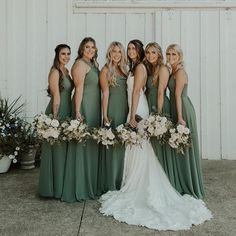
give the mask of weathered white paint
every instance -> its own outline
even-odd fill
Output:
[[[126,46],[129,40],[136,38],[141,39],[145,44],[151,41],[158,41],[165,51],[167,45],[174,42],[179,43],[183,48],[189,79],[189,94],[196,110],[201,148],[203,158],[214,159],[236,159],[235,137],[236,128],[234,124],[236,95],[235,91],[236,83],[234,70],[235,66],[236,44],[236,1],[219,0],[201,1],[196,0],[176,1],[171,0],[161,1],[133,1],[90,1],[56,0],[0,0],[0,32],[1,36],[0,45],[1,52],[0,63],[0,96],[14,98],[22,94],[22,99],[26,104],[25,117],[31,117],[44,110],[48,102],[46,94],[47,82],[47,75],[53,60],[55,46],[60,43],[68,43],[72,49],[72,59],[68,67],[70,68],[76,56],[80,41],[86,36],[91,36],[96,39],[99,52],[99,59],[100,67],[104,64],[106,49],[111,41],[118,40]]]

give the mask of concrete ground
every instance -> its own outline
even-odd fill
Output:
[[[214,219],[199,226],[193,226],[191,230],[183,231],[158,231],[136,226],[131,226],[124,223],[119,223],[111,217],[105,217],[98,212],[99,204],[97,201],[88,201],[81,203],[66,203],[53,199],[46,199],[40,198],[37,194],[37,187],[39,168],[27,171],[13,168],[6,174],[0,174],[0,236],[83,236],[119,236],[123,235],[132,236],[132,235],[139,236],[147,235],[154,236],[236,236],[236,161],[229,161],[225,160],[219,161],[213,161],[203,160],[203,167],[206,195],[206,200],[207,205],[214,214]]]

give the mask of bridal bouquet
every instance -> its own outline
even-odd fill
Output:
[[[61,132],[60,124],[58,120],[53,118],[52,115],[40,114],[41,115],[37,115],[34,119],[34,123],[35,127],[39,140],[48,142],[52,145],[59,141],[60,132]]]
[[[191,139],[190,132],[189,128],[185,127],[184,126],[179,124],[176,128],[173,128],[169,130],[170,133],[170,137],[168,141],[169,145],[173,148],[177,150],[178,153],[180,153],[184,154],[185,149],[191,146]]]
[[[114,132],[111,127],[102,127],[98,128],[94,128],[92,132],[92,138],[98,142],[96,143],[101,143],[103,145],[108,149],[110,145],[114,145],[117,141]]]
[[[83,121],[76,119],[72,120],[65,120],[61,125],[61,139],[64,141],[68,141],[75,140],[78,142],[85,142],[91,135],[89,131],[88,127]]]
[[[142,146],[142,143],[145,138],[145,133],[141,132],[138,132],[138,130],[131,128],[132,127],[128,124],[124,124],[126,125],[120,124],[116,129],[117,135],[117,139],[123,144],[125,144],[125,146],[131,146],[129,147],[140,145],[138,146]]]
[[[145,124],[145,128],[148,137],[156,137],[162,144],[167,142],[168,140],[168,130],[173,126],[172,122],[165,117],[166,116],[161,116],[157,114],[151,114],[145,121],[144,126]]]

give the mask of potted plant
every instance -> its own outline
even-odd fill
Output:
[[[24,104],[19,104],[19,101],[20,97],[19,97],[11,102],[7,99],[0,98],[0,173],[2,173],[7,172],[10,166],[12,159],[14,163],[17,162],[18,157],[21,150],[20,145],[20,141],[22,125],[22,120],[18,117],[16,116],[22,111],[23,105]]]
[[[21,145],[22,151],[20,159],[20,168],[23,169],[31,169],[35,168],[35,158],[37,150],[39,146],[39,142],[37,134],[34,126],[30,123],[25,121],[22,127],[21,141]]]

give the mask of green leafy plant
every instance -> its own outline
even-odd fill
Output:
[[[23,120],[18,117],[17,117],[22,111],[24,104],[19,102],[20,98],[19,96],[18,98],[17,98],[11,102],[7,99],[0,98],[0,154],[4,155],[6,155],[11,159],[13,159],[13,162],[16,162],[20,151],[21,151],[20,145],[21,145],[22,126]],[[1,159],[1,155],[0,156]]]

